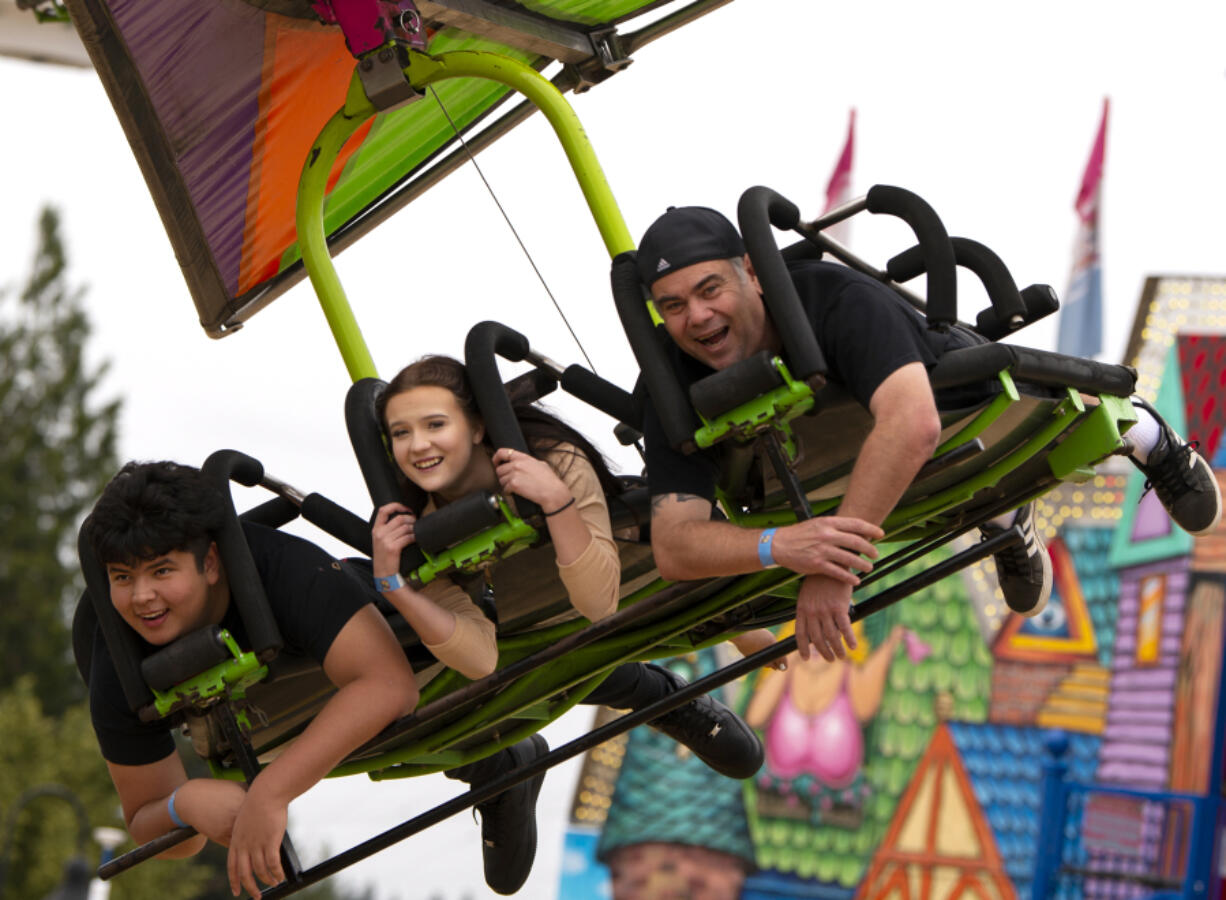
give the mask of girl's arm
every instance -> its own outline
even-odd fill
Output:
[[[621,575],[621,560],[612,535],[607,502],[595,472],[587,458],[570,445],[564,444],[546,454],[546,459],[575,501],[570,507],[546,519],[556,551],[559,574],[574,607],[590,621],[599,621],[617,610]]]
[[[619,553],[613,540],[607,504],[595,472],[587,458],[572,445],[563,443],[546,452],[544,461],[508,448],[500,448],[492,455],[502,490],[520,495],[538,504],[546,515],[546,522],[555,551],[560,577],[576,610],[593,622],[615,612],[618,603],[621,570]]]
[[[481,612],[464,591],[448,579],[439,578],[420,591],[407,585],[383,593],[413,629],[426,647],[444,664],[473,679],[484,677],[494,671],[498,656],[494,625]],[[373,555],[373,572],[376,577],[387,577],[398,572],[400,551],[415,540],[415,517],[402,504],[392,503],[382,507],[377,511],[372,531]]]

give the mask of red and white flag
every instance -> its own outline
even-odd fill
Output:
[[[1108,119],[1109,101],[1104,97],[1101,120],[1075,203],[1079,224],[1074,249],[1069,286],[1061,307],[1057,340],[1058,352],[1081,357],[1093,357],[1102,351],[1103,302],[1101,284],[1101,265],[1099,245],[1099,221],[1101,209],[1101,192],[1105,155],[1105,143]]]
[[[851,174],[854,152],[855,124],[855,108],[850,111],[849,124],[845,143],[826,188],[826,203],[822,215],[851,200]],[[847,246],[850,236],[850,218],[822,231],[827,235]]]

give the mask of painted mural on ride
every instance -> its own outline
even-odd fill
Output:
[[[790,660],[786,672],[764,670],[724,689],[724,695],[765,738],[767,762],[755,780],[734,783],[679,753],[677,745],[643,728],[589,754],[576,791],[559,894],[571,900],[587,897],[840,898],[870,900],[941,900],[962,896],[999,900],[1043,894],[1063,898],[1136,897],[1201,891],[1214,825],[1195,815],[1221,777],[1210,756],[1223,714],[1219,697],[1226,588],[1226,525],[1195,539],[1174,526],[1139,471],[1114,458],[1085,483],[1064,483],[1038,501],[1039,519],[1053,564],[1055,586],[1045,612],[1029,620],[1007,610],[989,563],[978,565],[857,624],[861,647],[844,662]],[[1156,277],[1147,279],[1125,359],[1138,370],[1138,393],[1199,448],[1226,489],[1226,278]],[[717,667],[722,646],[672,661],[692,677]],[[1065,787],[1057,819],[1043,805],[1044,777],[1056,771]]]

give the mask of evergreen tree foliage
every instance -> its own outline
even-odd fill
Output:
[[[12,822],[11,834],[0,834],[0,845],[8,844],[6,876],[0,892],[4,898],[37,898],[47,896],[61,880],[65,864],[82,849],[92,871],[99,864],[99,849],[91,838],[83,849],[78,847],[79,823],[71,805],[57,796],[28,796],[28,789],[53,785],[65,788],[79,799],[86,813],[90,830],[101,825],[124,829],[118,799],[96,744],[86,703],[73,705],[54,718],[45,713],[36,694],[33,678],[26,676],[0,695],[0,829]],[[134,867],[113,880],[111,900],[196,900],[209,877],[208,868],[190,860],[168,862],[154,861]],[[130,840],[117,850],[122,853],[134,848]]]
[[[82,588],[74,546],[80,521],[117,467],[115,448],[119,400],[99,402],[97,396],[106,365],[90,366],[84,354],[92,329],[82,304],[83,290],[68,283],[66,258],[56,211],[46,207],[39,217],[37,247],[30,273],[20,291],[0,290],[0,420],[4,425],[4,440],[0,442],[0,688],[11,687],[20,675],[34,673],[37,693],[48,713],[58,713],[84,694],[70,660],[69,617]]]

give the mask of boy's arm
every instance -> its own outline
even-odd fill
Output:
[[[334,640],[324,660],[324,671],[338,690],[299,737],[253,781],[234,821],[228,863],[231,887],[236,893],[241,885],[256,896],[260,895],[256,877],[270,885],[284,880],[278,849],[286,826],[288,804],[328,774],[349,752],[367,741],[395,719],[411,711],[419,698],[408,661],[384,619],[373,605],[366,605],[353,615]],[[179,812],[190,823],[189,813]]]
[[[177,753],[173,752],[162,760],[145,765],[123,765],[107,762],[108,771],[120,797],[124,817],[130,836],[139,844],[143,844],[176,828],[168,813],[168,801],[171,794],[187,782],[186,772]],[[203,833],[160,853],[159,858],[182,858],[199,852],[207,842]],[[181,802],[176,797],[176,810],[182,816]]]

